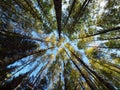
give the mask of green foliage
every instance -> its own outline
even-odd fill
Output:
[[[112,46],[116,48],[120,49],[119,45],[120,47],[120,42],[119,44],[120,40],[111,40],[113,41],[106,42],[105,45],[109,47],[113,47]]]
[[[120,42],[120,1],[118,0],[71,0],[2,0],[0,3],[0,90],[14,90],[12,89],[19,90],[38,90],[85,90],[116,90],[120,89]]]

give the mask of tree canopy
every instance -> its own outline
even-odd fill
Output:
[[[119,90],[120,88],[120,0],[0,0],[0,90]]]

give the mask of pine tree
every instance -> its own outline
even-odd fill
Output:
[[[120,0],[1,0],[0,3],[0,90],[7,90],[5,89],[14,90],[12,89],[19,90],[120,90],[120,56],[119,52],[120,48],[120,12]]]

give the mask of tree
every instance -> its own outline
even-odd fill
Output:
[[[0,89],[7,89],[14,90],[12,89],[21,90],[57,90],[116,90],[120,89],[120,56],[119,52],[120,48],[120,23],[119,19],[120,5],[120,0],[2,0],[0,3]]]

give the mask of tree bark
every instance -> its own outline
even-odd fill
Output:
[[[66,73],[67,75],[66,69],[66,65],[64,61],[64,69],[63,73],[64,77],[64,89],[67,90],[68,90],[67,87],[67,78]]]
[[[17,55],[19,56],[14,56],[14,57],[2,60],[0,60],[0,67],[4,67],[8,65],[8,64],[12,64],[14,62],[18,60],[26,57],[32,55],[46,51],[49,49],[50,49],[54,48],[52,47],[49,48],[40,50],[28,52],[24,54],[21,56]]]
[[[77,22],[79,21],[80,17],[82,17],[86,8],[88,5],[90,1],[91,0],[85,0],[80,8],[80,9],[77,16],[74,21],[71,28],[72,29],[74,30],[74,28]]]
[[[75,62],[73,59],[72,61],[72,59],[69,55],[65,49],[65,51],[66,53],[72,62],[78,70],[82,76],[85,80],[88,85],[91,89],[92,90],[96,89],[95,88],[94,86],[90,81],[90,79],[86,77],[86,76],[78,66]]]
[[[82,60],[81,58],[80,58],[71,51],[72,54],[77,60],[78,61],[87,69],[99,79],[99,81],[103,82],[104,85],[110,90],[115,90],[115,87],[113,85],[106,81],[94,71],[87,66]]]
[[[54,0],[54,4],[56,16],[57,22],[57,26],[59,37],[60,40],[61,36],[61,22],[62,10],[62,0]]]
[[[94,34],[88,35],[81,37],[77,38],[79,39],[82,39],[94,36],[102,34],[113,31],[115,31],[119,30],[120,32],[120,27],[114,27],[116,28],[112,28],[100,31]]]
[[[73,9],[75,6],[76,0],[74,0],[72,3],[71,8],[69,12],[68,16],[64,24],[63,29],[65,28],[69,19]]]

